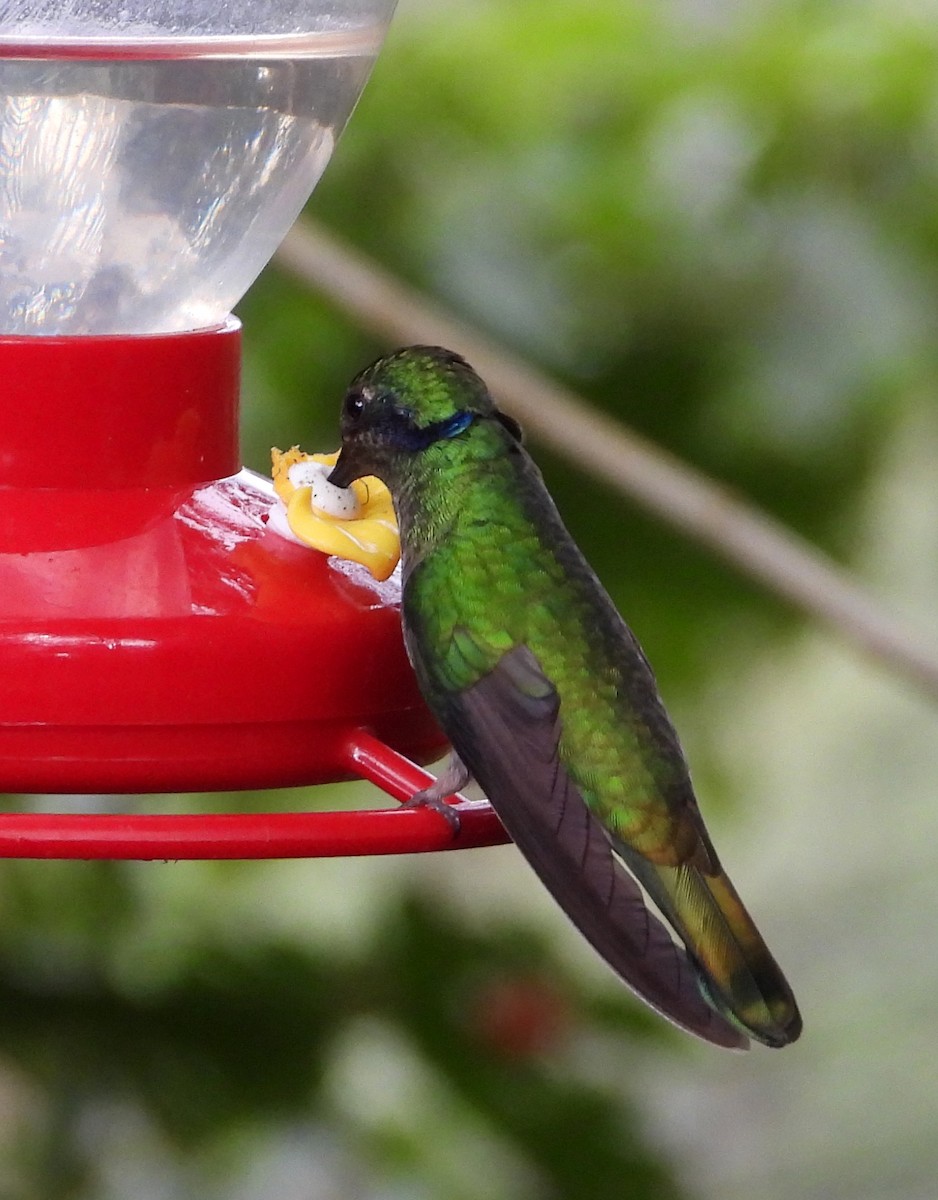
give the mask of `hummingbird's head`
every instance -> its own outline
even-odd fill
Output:
[[[484,382],[460,355],[440,347],[412,346],[378,359],[352,380],[344,400],[341,417],[342,450],[329,479],[343,488],[362,475],[376,475],[393,488],[397,472],[405,468],[408,460],[442,441],[462,436],[479,420],[497,420],[518,441],[522,434],[516,423],[498,410]]]

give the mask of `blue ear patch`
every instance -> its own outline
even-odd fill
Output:
[[[464,410],[455,413],[449,418],[437,423],[437,439],[447,439],[457,436],[466,430],[472,423],[475,418],[476,414],[468,410]]]
[[[478,415],[470,410],[461,410],[448,417],[424,427],[409,426],[406,435],[406,448],[412,451],[422,451],[438,441],[454,438],[469,428]]]

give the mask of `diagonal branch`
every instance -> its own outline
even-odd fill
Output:
[[[825,623],[868,655],[938,699],[938,647],[894,617],[847,571],[811,544],[750,503],[606,415],[590,407],[586,401],[448,313],[435,299],[420,295],[307,219],[289,233],[276,257],[279,265],[325,296],[360,325],[392,343],[442,344],[466,356],[494,392],[534,437],[577,466],[616,487],[653,514],[700,543],[812,617]]]

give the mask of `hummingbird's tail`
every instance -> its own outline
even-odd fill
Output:
[[[771,1047],[782,1047],[799,1038],[803,1024],[792,991],[726,873],[719,868],[712,875],[691,864],[674,867],[646,864],[646,868],[635,873],[684,942],[688,955],[698,971],[701,989],[708,1001],[722,1014],[755,1039]],[[633,858],[629,868],[637,869]]]
[[[616,837],[591,809],[559,753],[561,728],[558,695],[531,651],[520,645],[504,654],[498,665],[467,688],[438,697],[435,709],[459,756],[489,798],[514,841],[570,919],[624,982],[650,1005],[683,1028],[716,1045],[744,1049],[750,1035],[770,1045],[782,1045],[796,1037],[801,1025],[788,988],[710,849],[707,876],[699,865],[656,865]],[[664,921],[649,909],[648,895],[657,904]],[[685,939],[679,947],[666,921]]]

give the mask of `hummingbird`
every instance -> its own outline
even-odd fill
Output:
[[[441,347],[412,345],[379,359],[354,377],[341,410],[341,450],[329,481],[345,488],[360,476],[375,475],[390,489],[401,530],[403,639],[422,694],[453,749],[437,781],[412,800],[453,816],[444,799],[474,778],[514,842],[575,926],[635,994],[673,1023],[715,1045],[742,1050],[751,1039],[776,1048],[798,1039],[802,1023],[793,994],[717,857],[700,812],[678,736],[663,706],[651,668],[635,637],[565,527],[515,420],[499,409],[482,379],[461,356]]]

